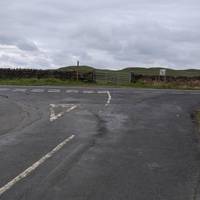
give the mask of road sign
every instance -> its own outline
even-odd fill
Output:
[[[166,76],[166,69],[160,69],[160,76]]]

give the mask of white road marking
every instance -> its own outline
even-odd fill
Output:
[[[66,90],[66,93],[79,93],[79,91],[77,90]]]
[[[9,91],[11,89],[7,88],[0,88],[0,91]]]
[[[92,90],[86,90],[82,92],[85,94],[91,94],[96,93]]]
[[[50,121],[52,122],[63,116],[66,112],[70,112],[71,111],[77,107],[77,105],[71,104],[50,104]],[[59,108],[57,107],[63,107],[61,108],[65,109],[57,114],[55,112],[55,108]]]
[[[107,94],[108,98],[106,103],[105,106],[108,106],[110,103],[112,98],[110,92],[108,91],[101,91],[101,90],[96,93],[101,94]]]
[[[107,91],[99,91],[96,93],[101,94],[107,94]]]
[[[31,92],[36,93],[40,93],[44,92],[44,89],[32,89]]]
[[[14,92],[26,92],[28,90],[25,88],[17,88],[12,91]]]
[[[199,93],[197,92],[193,92],[189,94],[196,95],[200,95],[200,91]]]
[[[112,98],[110,93],[111,92],[107,91],[108,98],[106,103],[105,106],[108,106],[110,103]]]
[[[0,188],[0,196],[16,184],[16,183],[25,178],[32,172],[35,170],[43,163],[48,159],[50,158],[57,152],[62,148],[63,148],[66,143],[67,143],[75,137],[75,135],[72,135],[66,139],[58,145],[52,150],[31,166],[17,176],[13,179],[7,183],[7,184]]]
[[[59,93],[60,91],[60,89],[50,89],[49,88],[48,93]]]

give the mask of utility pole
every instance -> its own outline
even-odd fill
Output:
[[[79,78],[78,69],[80,62],[79,64],[79,59],[77,62],[77,66],[76,77],[77,82]]]

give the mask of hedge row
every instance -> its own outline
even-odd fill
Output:
[[[85,80],[89,81],[93,80],[93,74],[91,73],[82,73],[74,71],[70,71],[52,70],[46,70],[28,69],[15,69],[5,68],[1,68],[0,71],[0,78],[3,79],[28,78],[39,78],[37,79],[46,78],[56,78],[64,80]]]

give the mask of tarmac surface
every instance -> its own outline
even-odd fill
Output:
[[[192,200],[199,199],[200,163],[198,128],[194,121],[194,112],[200,108],[200,91],[157,90],[151,89],[80,88],[52,87],[26,87],[0,86],[0,200],[7,200]]]

